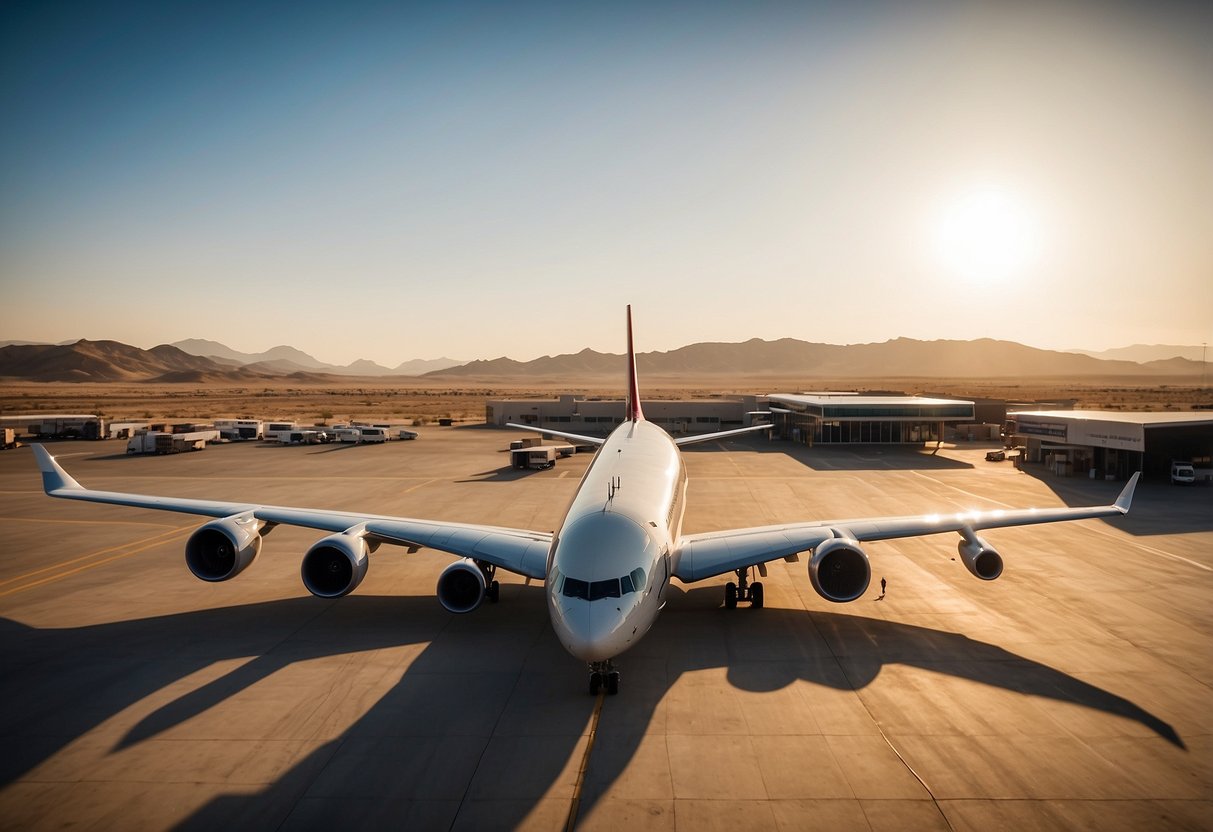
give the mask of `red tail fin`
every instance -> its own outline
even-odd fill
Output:
[[[639,421],[644,419],[640,402],[632,330],[631,308],[630,303],[627,307],[627,351],[628,373],[627,416],[628,421]]]

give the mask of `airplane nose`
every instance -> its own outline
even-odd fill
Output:
[[[604,661],[618,655],[626,644],[619,641],[624,617],[619,605],[611,603],[616,599],[603,599],[593,602],[576,599],[565,599],[565,603],[560,616],[556,619],[559,637],[562,643],[571,654],[587,662]]]

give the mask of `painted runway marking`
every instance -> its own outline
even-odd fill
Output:
[[[136,526],[147,526],[163,528],[177,528],[168,523],[157,523],[142,521],[87,520],[50,518],[10,517],[2,518],[7,521],[57,524],[100,525]]]
[[[117,554],[61,572],[18,586],[0,592],[0,597],[10,595],[65,578],[110,562],[128,557],[171,541],[187,532],[192,531],[192,527],[175,527],[166,532],[156,535],[134,544],[125,544],[114,546],[5,580],[0,582],[0,586],[17,582],[48,572],[53,572],[69,565],[86,561],[125,549]]]
[[[1149,553],[1169,558],[1183,562],[1209,572],[1213,572],[1213,567],[1191,560],[1185,557],[1168,552],[1138,543],[1132,540],[1127,540],[1098,528],[1092,528],[1089,530],[1114,540],[1119,543],[1133,547]]]
[[[429,479],[410,487],[406,489],[400,493],[406,494],[421,488],[432,483],[438,481],[433,479]]]
[[[587,769],[594,745],[605,696],[601,691],[597,694],[597,699],[591,720],[587,744],[580,765],[568,816],[565,828],[566,832],[572,832],[576,825],[578,818],[579,806]]]
[[[1012,509],[1016,508],[1015,506],[992,499],[987,496],[980,495],[957,487],[916,471],[910,471],[915,475],[931,481],[943,486],[977,499],[993,503],[1008,509]]]

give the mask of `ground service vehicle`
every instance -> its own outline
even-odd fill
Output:
[[[1170,479],[1173,484],[1191,484],[1195,483],[1196,479],[1194,467],[1190,462],[1178,461],[1172,461]]]
[[[557,446],[534,446],[511,451],[511,460],[514,468],[523,469],[527,468],[536,469],[545,469],[554,467],[558,454]]]

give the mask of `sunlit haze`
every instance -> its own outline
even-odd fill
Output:
[[[251,353],[288,343],[332,364],[366,357],[390,367],[411,358],[530,358],[585,349],[623,351],[623,304],[635,305],[638,350],[666,350],[696,342],[788,337],[831,343],[993,337],[1049,348],[1106,348],[1137,343],[1201,344],[1213,336],[1213,4],[1015,3],[380,4],[34,3],[6,3],[0,13],[0,340],[112,339],[143,346],[202,337]]]

